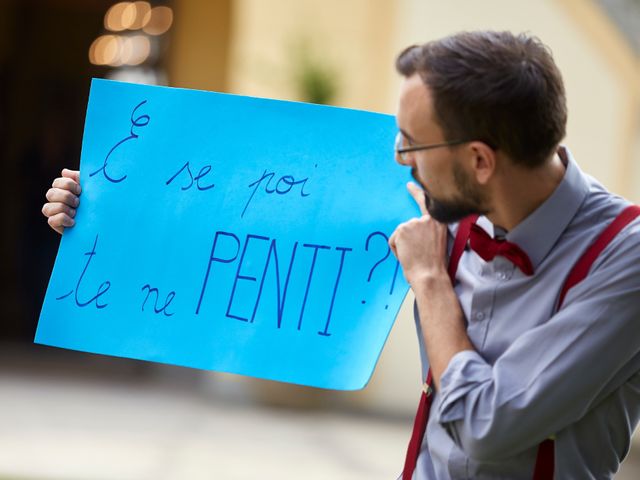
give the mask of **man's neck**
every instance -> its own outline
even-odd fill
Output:
[[[492,196],[493,209],[486,216],[493,224],[509,231],[514,228],[549,198],[563,179],[566,168],[559,156],[556,155],[542,166],[532,170],[510,164],[506,167],[500,180],[497,184]]]

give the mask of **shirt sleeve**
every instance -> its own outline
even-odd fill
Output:
[[[429,363],[424,343],[424,339],[418,311],[417,303],[414,299],[414,304],[413,308],[414,314],[414,321],[416,328],[417,337],[419,346],[419,350],[421,363],[421,382],[425,382],[427,378],[429,367]]]
[[[440,399],[434,412],[438,421],[467,455],[479,461],[493,461],[512,456],[538,444],[543,440],[583,417],[597,402],[620,386],[640,368],[640,228],[634,227],[633,234],[623,235],[625,242],[614,241],[616,249],[606,249],[586,279],[571,289],[566,297],[563,308],[546,323],[524,333],[491,365],[476,351],[462,351],[453,357],[440,380]]]

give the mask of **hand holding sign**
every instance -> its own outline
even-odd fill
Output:
[[[395,167],[391,154],[396,125],[392,116],[343,109],[196,91],[94,80],[89,100],[81,161],[82,207],[77,210],[77,225],[64,233],[37,328],[36,342],[73,349],[222,371],[327,388],[360,389],[367,383],[408,287],[386,245],[388,235],[402,219],[412,216],[415,208],[404,190],[405,172]],[[67,194],[50,202],[67,205],[73,198]],[[67,182],[58,188],[76,188]]]
[[[64,169],[61,172],[62,176],[55,179],[52,184],[52,188],[47,191],[46,196],[48,202],[43,205],[42,212],[48,219],[49,225],[58,233],[62,234],[65,227],[72,227],[75,223],[74,219],[76,214],[76,210],[80,203],[79,196],[81,192],[79,181],[80,176],[79,171]]]

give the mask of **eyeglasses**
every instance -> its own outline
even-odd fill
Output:
[[[402,132],[398,132],[395,141],[395,150],[396,154],[400,156],[404,162],[407,160],[407,154],[411,152],[426,150],[449,146],[454,146],[470,142],[466,140],[451,141],[442,143],[426,145],[425,144],[413,145],[404,146],[404,136]]]

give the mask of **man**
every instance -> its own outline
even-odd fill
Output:
[[[568,151],[559,145],[565,134],[566,110],[562,80],[548,50],[534,37],[492,32],[463,33],[404,51],[398,59],[397,68],[404,77],[397,118],[400,131],[396,147],[398,162],[411,168],[421,187],[408,185],[424,216],[400,225],[389,241],[416,296],[416,318],[425,378],[431,372],[402,477],[425,479],[546,479],[611,479],[627,452],[640,409],[640,219],[631,220],[611,238],[589,266],[586,277],[564,293],[565,280],[591,244],[630,205],[581,172]],[[49,190],[43,212],[58,232],[72,225],[80,191],[77,172],[65,170]],[[461,232],[468,230],[470,247]]]
[[[589,246],[630,203],[606,191],[600,184],[580,171],[567,149],[559,145],[565,134],[566,111],[563,81],[548,49],[535,37],[499,32],[463,33],[405,50],[397,60],[397,69],[404,77],[396,120],[400,130],[396,147],[396,161],[410,168],[422,189],[411,183],[409,189],[424,215],[400,225],[389,240],[416,297],[416,320],[425,379],[430,367],[430,379],[420,412],[426,435],[417,423],[402,477],[418,479],[534,479],[611,479],[628,451],[640,411],[640,222],[631,206],[631,216],[585,270],[586,277],[559,298],[565,280]],[[461,239],[457,268],[447,264],[454,238],[463,226],[469,232]]]

